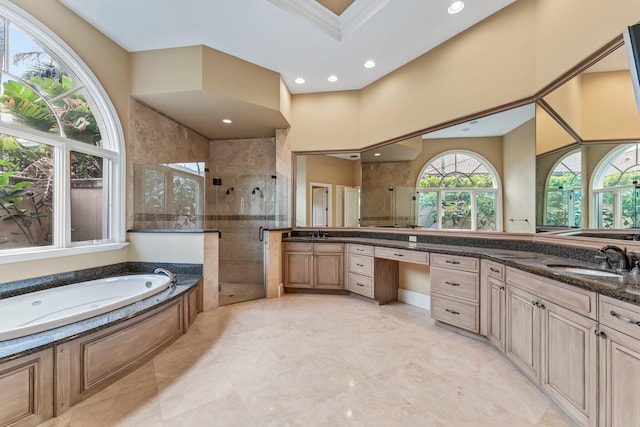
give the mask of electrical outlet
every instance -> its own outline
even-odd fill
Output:
[[[409,242],[415,242],[413,243],[417,242],[417,236],[409,236]]]

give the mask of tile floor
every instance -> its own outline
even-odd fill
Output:
[[[57,418],[42,425],[49,426],[361,426],[569,426],[575,425],[496,350],[483,342],[453,333],[434,325],[427,311],[401,303],[395,303],[379,307],[354,297],[322,295],[288,294],[279,299],[261,300],[227,306],[200,314],[186,335],[141,368]]]

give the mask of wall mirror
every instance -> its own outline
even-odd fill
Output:
[[[640,228],[640,153],[638,147],[640,140],[640,117],[636,108],[627,59],[623,46],[617,46],[596,62],[539,100],[536,115],[536,230],[540,232],[575,230],[572,234],[589,237],[630,237],[613,231]]]
[[[522,184],[505,176],[504,159],[509,156],[529,158],[533,169],[535,137],[534,132],[535,104],[526,104],[500,112],[494,113],[392,143],[353,153],[296,153],[295,215],[297,227],[386,227],[432,229],[440,227],[473,230],[502,231],[504,218],[495,212],[502,212],[502,197],[496,196]],[[495,182],[497,192],[487,190],[476,193],[461,191],[439,192],[417,192],[418,177],[456,180],[456,165],[463,175],[482,178],[487,171],[473,166],[476,159],[451,156],[441,160],[441,167],[427,168],[428,163],[441,155],[458,150],[474,153],[492,165],[498,178]],[[476,208],[487,198],[497,203],[496,208],[486,209]],[[472,208],[477,210],[478,214],[472,214]],[[456,200],[443,200],[449,196]]]

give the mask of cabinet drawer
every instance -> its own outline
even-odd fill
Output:
[[[505,276],[506,268],[504,265],[497,263],[489,261],[483,260],[482,263],[482,267],[483,275],[486,275],[488,277],[492,277],[501,281],[505,281]]]
[[[313,250],[313,243],[293,242],[285,242],[284,246],[284,250],[287,252],[312,252]]]
[[[429,265],[429,254],[426,252],[415,251],[409,250],[388,248],[380,247],[375,247],[375,257],[380,258],[396,260],[406,262],[424,264]]]
[[[354,273],[349,273],[348,284],[347,289],[352,292],[362,295],[369,298],[374,298],[374,285],[373,278]]]
[[[597,315],[596,308],[596,296],[595,292],[589,291],[549,279],[544,278],[509,267],[506,270],[506,280],[508,284],[514,285],[547,300],[555,303],[560,306],[584,315],[595,320]]]
[[[458,300],[438,295],[431,295],[431,315],[434,319],[477,333],[479,332],[479,307],[477,304],[465,302]]]
[[[433,267],[431,269],[431,288],[433,292],[459,298],[463,298],[475,303],[479,302],[479,279],[477,273]]]
[[[373,258],[364,256],[356,255],[349,255],[349,271],[355,273],[369,276],[373,276],[374,267]]]
[[[313,249],[315,253],[335,253],[339,252],[342,253],[344,249],[343,243],[314,243]]]
[[[373,256],[374,254],[374,246],[362,245],[350,244],[349,247],[349,252],[353,254],[360,255]]]
[[[431,254],[431,265],[457,269],[460,270],[472,271],[479,272],[479,259],[475,258],[461,256],[442,254]]]
[[[640,322],[640,306],[635,305],[611,298],[603,295],[599,295],[599,319],[600,323],[627,334],[637,339],[640,339],[640,327],[638,322]]]

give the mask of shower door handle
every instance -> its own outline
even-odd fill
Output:
[[[263,240],[263,232],[264,230],[262,226],[259,227],[259,233],[258,231],[259,237],[259,241],[262,242]]]

